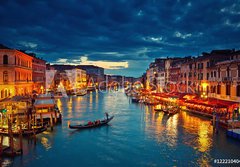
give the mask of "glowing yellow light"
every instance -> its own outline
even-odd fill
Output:
[[[208,83],[202,83],[203,90],[204,89],[208,86]]]

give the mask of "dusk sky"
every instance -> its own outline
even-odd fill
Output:
[[[117,74],[136,77],[141,76],[148,66],[151,61],[158,57],[194,56],[199,55],[203,52],[208,52],[214,49],[239,49],[240,43],[239,39],[240,35],[240,1],[222,0],[207,1],[163,0],[95,0],[70,0],[66,1],[60,0],[41,0],[37,1],[29,0],[2,0],[0,6],[0,43],[12,48],[21,49],[36,53],[38,57],[41,57],[51,63],[66,64],[95,64],[106,68],[105,73],[110,74]]]

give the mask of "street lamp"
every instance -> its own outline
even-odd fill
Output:
[[[40,88],[41,90],[42,95],[43,93],[43,89],[44,89],[42,85]]]

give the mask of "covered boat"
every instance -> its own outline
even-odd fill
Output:
[[[78,90],[80,91],[76,92],[76,95],[79,96],[83,96],[87,94],[87,90]]]
[[[93,128],[102,126],[108,124],[114,117],[115,116],[111,116],[110,118],[102,120],[101,121],[90,124],[89,123],[84,125],[79,124],[81,125],[70,125],[69,123],[69,128],[72,129],[82,129]]]

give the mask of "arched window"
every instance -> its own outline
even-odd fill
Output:
[[[217,94],[221,94],[221,85],[217,85]]]
[[[8,97],[8,90],[6,88],[4,92],[4,97]]]
[[[227,67],[227,77],[229,77],[230,73],[230,69],[231,68]]]
[[[226,84],[226,95],[230,95],[231,91],[230,93],[231,85],[230,84]]]
[[[239,98],[240,96],[240,85],[237,85],[236,89],[236,93]]]
[[[3,57],[3,64],[8,64],[8,57],[9,56],[5,55]]]
[[[3,73],[3,82],[8,82],[8,73],[9,72],[5,71]]]
[[[213,93],[216,93],[216,86],[213,86]]]
[[[1,98],[4,98],[4,90],[1,90]]]

